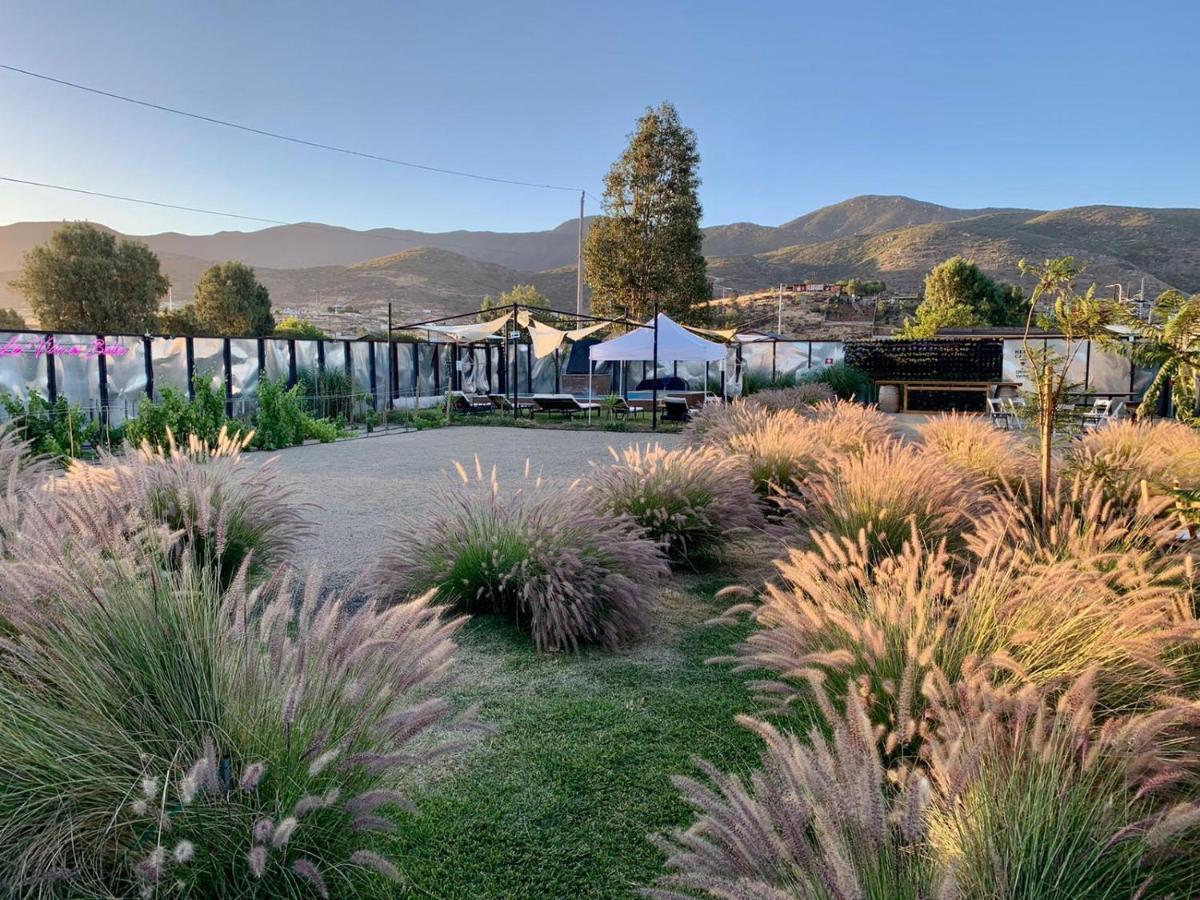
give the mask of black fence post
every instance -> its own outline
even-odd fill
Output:
[[[288,339],[288,378],[287,389],[292,388],[298,381],[296,350],[296,343],[295,339]]]
[[[432,350],[433,391],[436,394],[440,393],[441,385],[440,354],[440,345],[433,345]]]
[[[100,406],[99,415],[101,424],[107,427],[109,420],[108,410],[109,404],[107,358],[105,352],[97,352],[97,368]],[[106,347],[103,335],[97,335],[97,349]]]
[[[320,339],[316,340],[317,348],[317,354],[318,374],[324,374],[326,359],[325,361],[324,341]]]
[[[414,397],[416,397],[418,390],[420,375],[420,357],[418,344],[410,343],[413,361],[413,372],[411,388]],[[398,389],[398,372],[397,374],[397,391]]]
[[[195,398],[195,389],[194,385],[195,377],[195,361],[194,340],[190,335],[185,338],[185,349],[186,371],[187,389],[189,400],[194,402]]]
[[[353,362],[351,341],[346,340],[343,342],[344,360],[344,366],[347,377],[351,382],[351,387],[353,392]]]
[[[155,380],[152,354],[153,340],[148,334],[142,337],[144,361],[144,366],[146,382],[145,391],[148,398],[153,402],[155,387]]]
[[[266,356],[265,339],[261,337],[257,339],[257,352],[258,364],[257,369],[260,381],[265,374],[266,368]]]
[[[222,354],[223,352],[226,418],[233,418],[233,369],[231,345],[231,339],[227,337],[223,341]]]
[[[378,394],[376,364],[376,350],[374,341],[368,341],[368,358],[369,388],[371,396],[373,410],[378,410]]]

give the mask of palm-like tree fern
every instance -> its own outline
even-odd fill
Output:
[[[1156,299],[1149,321],[1142,321],[1125,312],[1121,320],[1140,340],[1131,345],[1130,354],[1137,363],[1160,367],[1138,408],[1139,416],[1147,418],[1153,414],[1163,389],[1170,382],[1177,418],[1193,425],[1200,425],[1200,416],[1196,413],[1197,382],[1200,377],[1200,293],[1188,297],[1177,291],[1166,291]]]

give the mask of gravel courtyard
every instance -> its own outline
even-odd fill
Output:
[[[438,489],[452,473],[455,459],[472,469],[476,454],[487,470],[494,464],[503,485],[521,478],[528,458],[533,473],[539,473],[548,484],[565,486],[589,471],[591,461],[609,460],[608,447],[619,450],[640,442],[657,441],[667,448],[679,445],[678,434],[658,435],[496,427],[458,426],[407,433],[369,436],[349,441],[304,446],[267,454],[254,454],[256,464],[278,456],[276,466],[296,488],[295,501],[315,505],[307,514],[318,526],[299,563],[320,565],[333,583],[346,583],[358,573],[380,543],[390,521],[405,515],[421,516],[433,508]]]

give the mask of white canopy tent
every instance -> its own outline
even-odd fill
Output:
[[[653,360],[657,363],[684,361],[720,362],[724,372],[727,350],[725,345],[706,340],[675,322],[663,313],[659,313],[656,319],[623,335],[592,346],[589,350],[589,399],[592,392],[592,377],[596,362],[619,362]],[[657,386],[654,390],[654,403],[657,404]],[[659,374],[654,371],[655,384]]]

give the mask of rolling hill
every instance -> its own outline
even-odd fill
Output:
[[[1135,291],[1144,277],[1148,295],[1169,287],[1200,292],[1200,210],[1091,206],[1052,211],[1001,208],[957,209],[902,197],[867,195],[815,210],[778,226],[738,223],[704,228],[705,250],[716,287],[748,292],[779,282],[863,277],[884,279],[893,291],[915,292],[929,268],[955,253],[970,256],[995,277],[1016,281],[1018,259],[1073,255],[1086,263],[1088,277],[1103,286],[1118,281]],[[474,310],[485,293],[495,295],[517,283],[534,283],[560,308],[574,308],[577,222],[572,220],[546,231],[517,233],[459,231],[433,234],[390,228],[361,231],[309,223],[273,227],[251,232],[226,231],[208,235],[162,234],[135,236],[156,251],[173,283],[175,302],[187,302],[201,272],[212,263],[235,257],[255,266],[278,308],[317,309],[334,302],[350,303],[359,309],[382,311],[391,299],[399,319]],[[26,309],[25,301],[8,286],[28,249],[46,240],[60,222],[26,222],[0,227],[0,305]]]

